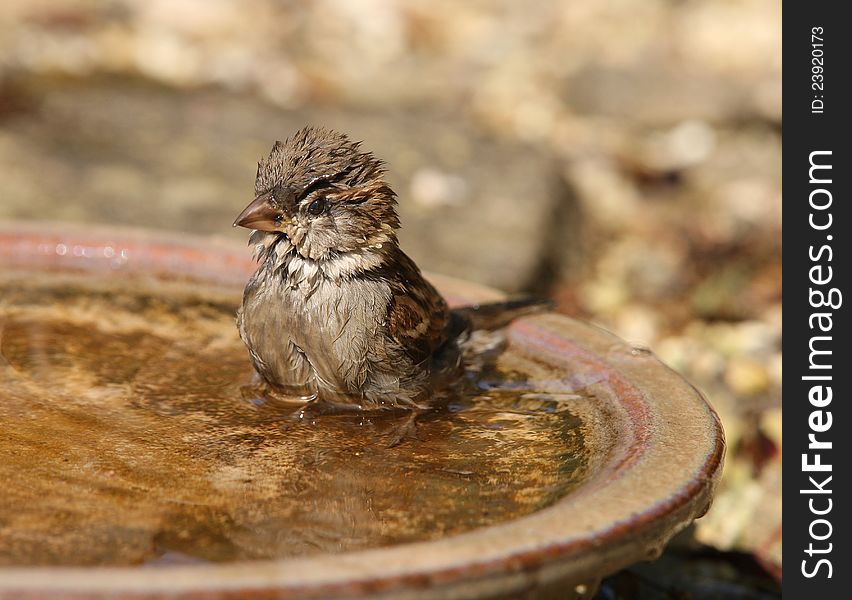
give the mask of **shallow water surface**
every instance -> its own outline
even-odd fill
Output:
[[[138,565],[276,558],[342,551],[438,538],[515,518],[550,505],[580,483],[587,466],[582,424],[572,408],[572,398],[536,394],[517,372],[513,383],[502,387],[472,378],[469,392],[444,410],[420,418],[415,437],[393,448],[386,443],[404,417],[364,415],[324,416],[302,421],[290,419],[297,405],[263,397],[251,383],[252,371],[233,321],[238,292],[175,283],[121,282],[46,274],[0,277],[0,555],[0,565]]]

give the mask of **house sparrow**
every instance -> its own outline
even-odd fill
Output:
[[[254,229],[250,239],[259,266],[247,284],[237,318],[240,335],[261,378],[275,390],[339,407],[369,410],[384,408],[428,409],[463,374],[466,351],[474,329],[501,327],[518,315],[535,309],[540,303],[523,302],[450,310],[439,292],[425,280],[417,266],[399,247],[396,231],[399,227],[395,194],[384,179],[383,163],[341,133],[307,126],[283,143],[276,141],[268,157],[258,163],[254,199],[237,218],[234,225]]]

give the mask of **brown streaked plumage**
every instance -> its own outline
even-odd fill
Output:
[[[248,348],[255,369],[266,382],[278,390],[316,398],[320,402],[364,409],[428,407],[462,372],[465,346],[473,326],[498,327],[536,304],[523,303],[511,311],[487,310],[479,314],[471,309],[450,311],[441,295],[423,277],[416,264],[399,248],[396,231],[399,227],[395,195],[384,179],[382,162],[340,133],[308,126],[283,143],[276,142],[268,158],[258,164],[254,201],[238,216],[235,224],[255,230],[250,237],[259,266],[248,282],[237,318],[241,337]]]

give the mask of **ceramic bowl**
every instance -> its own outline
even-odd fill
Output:
[[[14,600],[33,598],[392,598],[419,599],[476,598],[565,598],[590,596],[602,577],[638,561],[654,559],[671,537],[707,511],[721,472],[725,446],[720,420],[699,392],[646,349],[632,346],[600,328],[555,313],[520,319],[509,328],[510,344],[544,372],[551,391],[592,390],[597,410],[585,423],[588,469],[583,484],[551,506],[515,520],[432,541],[302,558],[184,566],[97,568],[24,567],[0,568],[0,598]],[[86,272],[113,278],[132,274],[163,278],[181,278],[233,287],[237,295],[254,265],[244,244],[219,240],[94,227],[10,223],[0,226],[0,268],[19,271]],[[453,304],[484,302],[501,296],[496,291],[435,275],[431,278]]]

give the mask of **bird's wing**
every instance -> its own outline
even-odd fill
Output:
[[[430,358],[447,339],[447,325],[450,314],[446,303],[438,291],[424,279],[415,264],[403,254],[403,258],[399,261],[400,270],[390,282],[391,294],[387,310],[388,334],[401,345],[414,363],[420,363]]]

